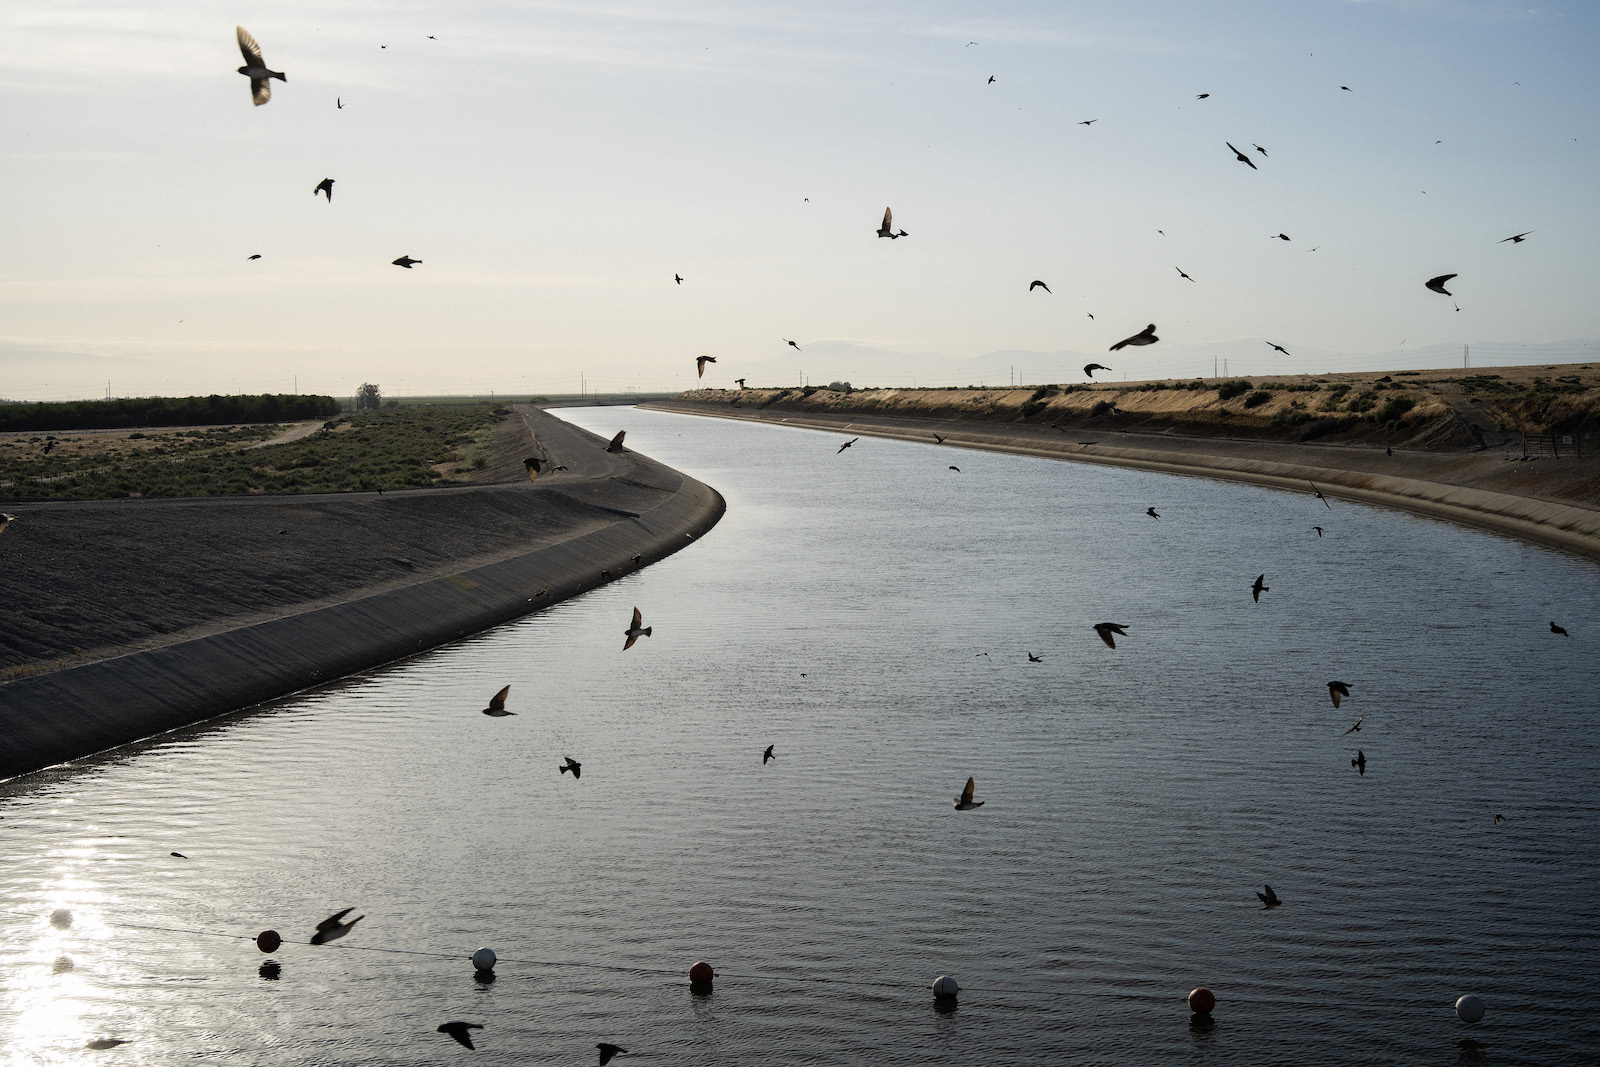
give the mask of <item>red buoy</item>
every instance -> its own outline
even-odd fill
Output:
[[[698,961],[692,965],[689,971],[689,977],[692,986],[709,988],[712,984],[714,977],[714,972],[711,966],[703,961]]]
[[[282,942],[280,935],[274,930],[269,929],[261,932],[255,938],[256,945],[261,952],[270,954],[276,951],[280,946]]]
[[[1205,987],[1197,987],[1188,995],[1188,1004],[1192,1012],[1199,1015],[1210,1015],[1215,1007],[1216,999],[1213,993]]]

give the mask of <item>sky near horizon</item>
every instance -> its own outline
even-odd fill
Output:
[[[1463,0],[888,3],[636,2],[268,3],[231,8],[188,0],[127,3],[58,0],[0,8],[0,192],[8,207],[0,275],[0,398],[38,400],[117,394],[303,391],[344,395],[370,380],[390,394],[569,391],[692,388],[696,354],[716,355],[703,384],[722,386],[800,345],[968,358],[998,351],[1095,354],[1154,321],[1162,343],[1116,353],[1119,377],[1194,375],[1204,346],[1265,339],[1331,360],[1459,342],[1576,342],[1600,338],[1595,248],[1599,247],[1600,5]],[[265,106],[252,107],[233,26],[252,32],[270,67],[288,73]],[[909,238],[875,237],[885,204]],[[1453,298],[1426,291],[1424,280],[1449,272]],[[331,205],[311,191],[325,176],[336,179]],[[1250,153],[1259,171],[1236,162],[1224,141]],[[423,261],[410,272],[390,265],[402,253]]]

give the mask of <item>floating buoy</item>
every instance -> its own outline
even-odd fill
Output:
[[[68,928],[72,925],[73,919],[73,915],[70,909],[63,908],[55,910],[51,915],[50,920],[51,924],[56,927],[62,929]]]
[[[713,983],[714,973],[712,966],[703,961],[697,961],[690,967],[689,974],[691,987],[698,991],[710,991]]]
[[[281,946],[282,940],[279,934],[274,930],[269,929],[261,932],[255,937],[255,943],[261,952],[269,954],[274,952]]]
[[[483,947],[472,954],[471,961],[477,971],[492,971],[497,962],[497,955],[491,948]]]
[[[1485,1005],[1482,999],[1475,995],[1469,994],[1460,997],[1455,1004],[1455,1012],[1462,1021],[1471,1024],[1481,1021],[1485,1013]]]
[[[1192,1012],[1198,1015],[1209,1016],[1215,1008],[1216,998],[1210,990],[1204,987],[1197,987],[1188,995],[1188,1004]]]
[[[958,982],[953,976],[941,975],[935,979],[932,985],[933,995],[938,999],[956,999],[960,989]]]

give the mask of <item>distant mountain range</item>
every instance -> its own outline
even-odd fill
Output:
[[[1486,342],[1467,345],[1443,344],[1378,353],[1343,353],[1322,349],[1289,348],[1288,356],[1275,351],[1267,339],[1252,338],[1199,345],[1160,344],[1115,352],[1000,350],[965,359],[929,352],[898,352],[840,341],[820,341],[769,359],[748,361],[726,356],[708,371],[704,386],[720,386],[742,376],[750,386],[801,384],[825,385],[832,381],[849,381],[853,386],[912,387],[1032,385],[1084,381],[1083,366],[1095,362],[1110,366],[1110,372],[1095,372],[1096,380],[1139,380],[1225,376],[1261,377],[1276,374],[1319,374],[1346,371],[1427,369],[1462,366],[1465,360],[1473,367],[1600,361],[1600,342],[1583,339],[1551,342]]]

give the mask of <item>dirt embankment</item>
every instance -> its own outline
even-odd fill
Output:
[[[1100,431],[1129,431],[1295,443],[1310,441],[1445,451],[1499,443],[1506,432],[1600,433],[1600,373],[1590,365],[1554,366],[1116,383],[1100,382],[1000,389],[854,389],[808,388],[689,391],[678,400],[740,409],[906,417],[947,421],[981,421]]]

